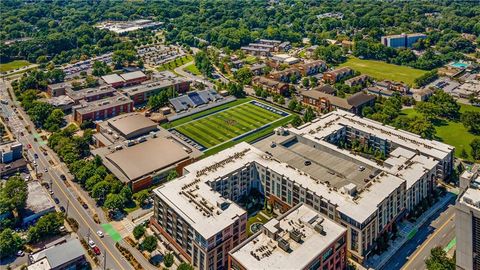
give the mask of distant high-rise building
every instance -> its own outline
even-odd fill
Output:
[[[423,39],[427,37],[425,34],[417,33],[413,33],[415,34],[402,34],[398,35],[382,36],[381,41],[383,45],[394,48],[411,48],[415,42],[416,42],[420,39]]]

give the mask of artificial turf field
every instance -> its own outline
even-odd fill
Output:
[[[188,122],[174,127],[173,129],[188,137],[206,148],[210,148],[218,145],[233,139],[241,137],[260,128],[267,126],[272,123],[289,116],[286,112],[280,111],[268,105],[255,101],[250,101],[229,108]],[[273,110],[270,110],[254,104],[265,106]]]

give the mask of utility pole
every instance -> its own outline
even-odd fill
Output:
[[[66,212],[64,213],[66,213],[66,217],[68,217],[68,213],[69,205],[70,200],[67,198]]]
[[[106,261],[107,253],[106,255],[106,250],[105,248],[104,254],[104,258],[103,269],[105,270],[106,268]]]

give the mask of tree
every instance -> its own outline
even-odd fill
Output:
[[[468,159],[468,154],[466,150],[464,149],[466,148],[462,148],[461,152],[460,153],[460,157],[463,159]]]
[[[133,232],[133,236],[134,234],[135,239],[139,240],[144,234],[146,230],[144,226],[142,225],[138,225],[134,228]]]
[[[306,88],[308,88],[310,83],[310,81],[308,77],[304,77],[302,80],[302,85]]]
[[[246,95],[242,85],[241,84],[233,83],[229,82],[227,85],[227,90],[229,93],[229,94],[234,96],[238,98],[244,97]]]
[[[167,181],[170,181],[178,177],[178,174],[176,170],[170,170],[167,176]]]
[[[473,133],[477,134],[480,133],[480,112],[476,111],[467,111],[461,114],[461,120],[463,124],[463,125]]]
[[[296,99],[292,98],[289,102],[288,106],[289,110],[293,111],[297,109],[296,108],[298,103]]]
[[[51,236],[56,235],[60,232],[59,229],[63,225],[64,219],[62,213],[53,212],[55,213],[50,213],[43,216],[37,221],[37,223],[28,230],[28,238],[30,243],[35,243],[44,238]]]
[[[0,190],[0,200],[4,206],[11,211],[15,209],[17,212],[21,210],[25,207],[28,195],[28,191],[27,184],[24,180],[17,176],[13,176],[8,179],[4,185]]]
[[[157,247],[157,241],[158,241],[156,237],[154,236],[147,236],[140,245],[140,248],[149,252],[153,252]]]
[[[235,79],[244,85],[250,84],[253,76],[253,74],[249,68],[247,67],[243,67],[239,69],[234,73],[234,75]]]
[[[210,61],[206,52],[202,50],[197,53],[194,58],[195,61],[195,65],[202,74],[206,77],[211,77],[213,67]]]
[[[311,122],[316,117],[314,112],[312,108],[309,105],[306,109],[303,119],[304,122]]]
[[[298,127],[299,126],[303,123],[301,118],[300,116],[295,114],[291,122],[291,123],[294,127]]]
[[[132,196],[133,194],[130,187],[128,185],[124,185],[120,192],[120,194],[124,200],[125,205],[126,204],[132,201]]]
[[[135,193],[133,196],[140,204],[141,205],[143,206],[148,198],[150,197],[148,190],[142,190],[142,191]],[[168,177],[167,178],[168,180]]]
[[[478,138],[476,138],[471,141],[470,145],[472,149],[471,152],[472,157],[476,160],[480,160],[480,139]]]
[[[8,257],[13,255],[19,250],[20,250],[23,245],[23,241],[17,233],[16,233],[12,230],[8,228],[0,232],[0,258],[3,258]]]
[[[174,262],[174,257],[172,253],[167,253],[166,255],[165,253],[164,259],[163,261],[166,268],[168,268],[172,266]]]
[[[177,268],[177,270],[194,270],[194,267],[191,265],[185,262],[182,262]]]
[[[100,199],[105,199],[105,196],[110,193],[111,184],[107,181],[104,180],[99,182],[94,185],[91,191],[91,196],[97,200],[97,201]]]
[[[446,252],[440,247],[436,247],[431,250],[431,252],[430,257],[425,261],[427,269],[430,270],[454,270],[456,266],[455,261],[454,259],[448,258]]]
[[[110,210],[121,210],[123,209],[125,204],[125,200],[123,196],[119,194],[115,194],[111,193],[107,195],[104,205],[106,207]]]
[[[58,109],[54,109],[47,118],[43,126],[47,131],[54,132],[59,130],[64,120],[64,116],[65,116],[62,110]]]

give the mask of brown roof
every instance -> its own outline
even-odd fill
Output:
[[[122,172],[126,176],[131,180],[134,180],[148,174],[162,170],[188,158],[189,156],[182,147],[182,146],[166,138],[155,138],[115,152],[107,155],[106,158]]]
[[[312,89],[312,90],[317,91],[319,91],[328,94],[332,95],[336,93],[336,89],[331,86],[332,85],[324,84],[326,85],[319,86]]]
[[[311,90],[309,91],[304,91],[300,94],[303,96],[309,97],[317,100],[323,98],[328,99],[328,100],[333,106],[338,107],[339,107],[346,110],[350,110],[352,107],[347,101],[347,99],[342,98],[324,93],[319,91]]]
[[[358,107],[362,105],[375,99],[375,96],[373,95],[366,94],[362,92],[359,92],[347,98],[349,104],[350,104],[355,107]]]
[[[329,72],[327,73],[336,74],[336,75],[339,74],[349,72],[351,71],[351,69],[347,67],[341,67],[343,68],[336,69]]]

